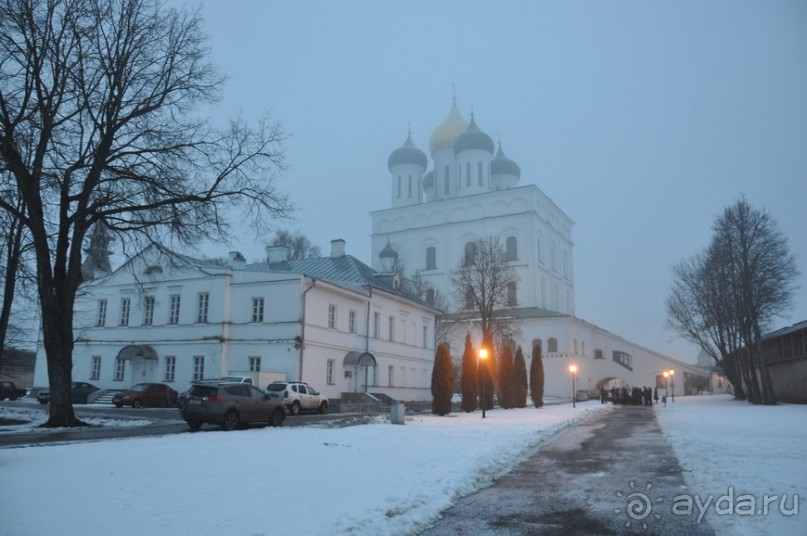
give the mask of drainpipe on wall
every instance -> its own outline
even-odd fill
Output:
[[[305,317],[306,305],[306,295],[315,285],[316,279],[312,277],[310,286],[304,290],[301,296],[301,326],[299,347],[298,370],[298,381],[303,382],[303,365],[305,341],[305,329],[306,321]],[[305,276],[303,276],[304,280]]]
[[[370,319],[372,296],[372,287],[368,285],[369,297],[368,295],[367,312],[366,326],[365,339],[365,352],[369,352],[369,335]]]

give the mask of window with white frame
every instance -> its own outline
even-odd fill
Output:
[[[125,361],[117,357],[115,365],[115,370],[113,380],[116,381],[123,381],[125,372]]]
[[[379,338],[380,334],[380,313],[378,312],[374,312],[373,323],[373,337],[375,338]]]
[[[165,382],[172,382],[175,380],[176,358],[175,356],[165,356],[164,379]]]
[[[106,315],[107,307],[107,299],[102,299],[98,301],[98,306],[96,324],[97,327],[101,327],[105,326]]]
[[[335,369],[335,359],[328,359],[326,365],[326,383],[331,385],[335,383],[334,373]]]
[[[394,316],[390,316],[388,320],[388,340],[390,341],[394,341],[395,339],[395,318]]]
[[[208,323],[209,297],[209,293],[205,292],[206,293],[199,293],[198,296],[197,323]]]
[[[548,346],[547,351],[550,353],[554,353],[558,352],[558,342],[556,338],[549,338],[548,341]]]
[[[193,381],[199,381],[204,379],[205,369],[205,356],[193,356]]]
[[[428,326],[424,325],[423,328],[423,340],[422,342],[423,348],[428,348]]]
[[[90,377],[91,380],[100,380],[101,363],[101,356],[92,356],[91,372]]]
[[[394,384],[394,367],[395,366],[392,365],[388,366],[388,386],[393,388]]]
[[[154,296],[146,296],[144,299],[144,312],[143,325],[152,325],[153,323],[155,300]]]
[[[514,261],[518,259],[517,244],[517,238],[512,236],[506,239],[505,256],[505,260],[510,261]]]
[[[256,372],[256,373],[261,371],[261,357],[257,356],[250,356],[249,359],[249,371],[252,372]]]
[[[253,322],[260,323],[264,321],[264,297],[253,297],[252,300],[252,314],[251,321]]]
[[[172,294],[169,299],[169,315],[168,324],[178,324],[179,320],[180,304],[180,295],[176,294]]]
[[[350,309],[349,314],[349,332],[352,333],[356,333],[356,311]]]
[[[336,305],[330,304],[328,308],[328,327],[335,330],[336,324]]]
[[[433,245],[426,248],[426,263],[425,270],[432,270],[436,269],[436,249]]]
[[[517,286],[516,282],[511,281],[506,284],[507,296],[507,306],[517,306]]]
[[[130,313],[131,299],[127,297],[121,299],[120,306],[120,311],[119,326],[129,326],[129,321]]]

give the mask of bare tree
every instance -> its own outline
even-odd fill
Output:
[[[319,247],[314,245],[299,231],[292,231],[281,229],[276,231],[275,235],[270,245],[278,245],[287,247],[289,251],[289,260],[296,260],[314,257],[321,257],[321,251]]]
[[[505,250],[498,236],[489,236],[472,243],[466,250],[465,255],[450,276],[459,312],[452,315],[454,321],[471,321],[478,323],[482,332],[495,334],[500,340],[510,340],[516,320],[506,309],[514,304],[510,285],[517,285],[518,277],[512,266],[508,263]]]
[[[275,189],[276,174],[283,169],[282,130],[265,118],[253,129],[239,119],[220,130],[203,118],[207,106],[216,101],[223,80],[212,67],[199,12],[166,8],[161,0],[0,0],[0,143],[1,189],[14,195],[0,197],[0,208],[25,227],[35,258],[38,298],[42,313],[42,336],[47,359],[51,399],[48,426],[79,425],[69,399],[72,365],[74,300],[82,278],[82,252],[90,227],[101,221],[124,248],[127,242],[177,240],[190,244],[203,238],[223,241],[230,234],[229,215],[239,210],[239,221],[265,233],[269,218],[286,216],[292,208],[286,197]]]
[[[723,367],[740,398],[747,396],[752,403],[776,404],[776,398],[767,365],[761,350],[762,333],[774,319],[785,313],[790,307],[798,271],[794,255],[789,251],[786,238],[766,212],[751,207],[743,197],[717,217],[713,226],[713,237],[705,252],[675,267],[673,291],[667,300],[668,324],[682,336],[697,343]]]

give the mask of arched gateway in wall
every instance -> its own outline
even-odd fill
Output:
[[[136,383],[154,381],[158,381],[158,357],[156,352],[150,345],[129,345],[122,348],[117,355],[117,362],[125,365],[126,360],[130,362],[132,383]]]

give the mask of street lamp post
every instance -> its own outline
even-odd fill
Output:
[[[572,392],[573,408],[577,407],[576,406],[575,385],[575,374],[577,370],[577,366],[575,364],[571,364],[570,366],[569,364],[569,370],[571,374],[572,384]]]
[[[672,395],[671,401],[674,402],[674,390],[675,392],[674,383],[674,373],[675,373],[674,369],[670,369],[669,372],[672,390]]]
[[[485,393],[486,373],[485,368],[482,366],[477,368],[481,373],[481,398],[482,414],[482,418],[486,418],[485,409],[486,404]],[[488,356],[488,350],[482,346],[479,350],[478,355],[480,364],[484,364]]]
[[[668,387],[669,378],[670,374],[669,371],[665,371],[664,370],[663,375],[665,379],[665,397],[670,395],[669,394]]]

